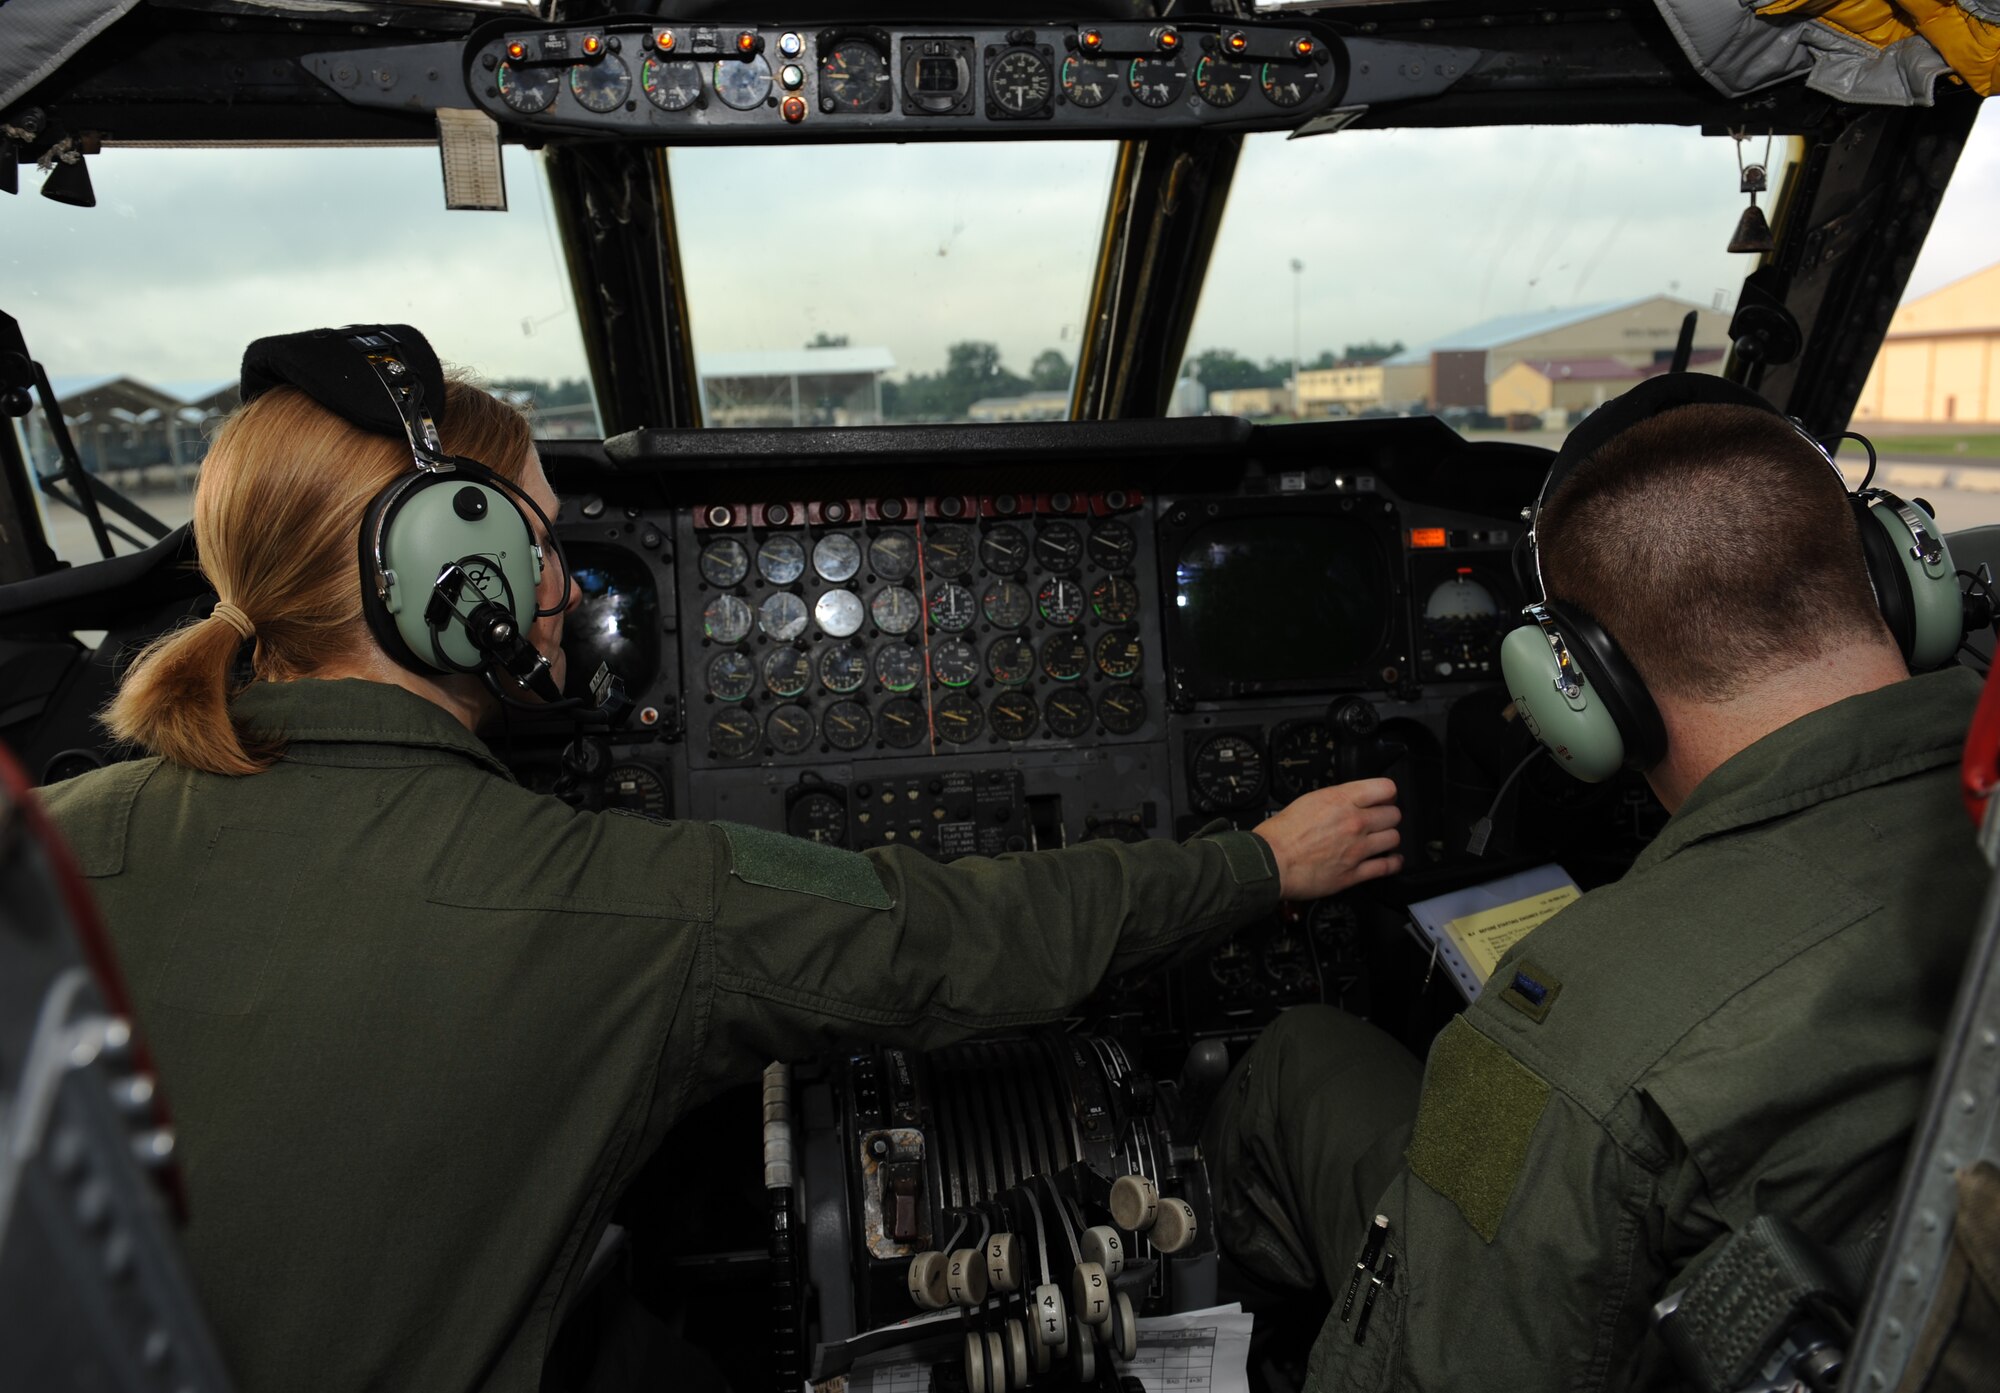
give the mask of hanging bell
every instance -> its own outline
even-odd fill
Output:
[[[1764,253],[1773,250],[1775,243],[1771,229],[1763,212],[1753,200],[1741,216],[1727,248],[1730,253]]]

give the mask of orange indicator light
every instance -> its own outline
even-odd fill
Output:
[[[670,52],[675,48],[677,40],[673,30],[659,30],[655,36],[655,45],[661,52]]]
[[[507,51],[509,58],[517,61],[523,58],[526,52],[525,45],[519,41],[515,41],[508,44]]]
[[[1314,41],[1308,37],[1300,37],[1293,45],[1295,53],[1302,58],[1310,57],[1314,50]]]
[[[601,51],[603,46],[603,39],[596,35],[590,35],[585,37],[582,43],[583,51],[588,55],[595,55]]]
[[[1232,52],[1240,53],[1247,48],[1247,36],[1239,30],[1231,33],[1226,40],[1227,46]]]
[[[797,123],[804,119],[807,109],[804,99],[795,94],[784,99],[781,108],[781,113],[786,122]]]
[[[1447,547],[1447,534],[1445,528],[1413,528],[1410,532],[1410,544],[1413,549],[1435,549]]]
[[[1085,29],[1079,37],[1080,46],[1087,50],[1095,51],[1102,45],[1102,33],[1094,29]]]
[[[736,45],[739,52],[747,55],[753,53],[756,49],[758,41],[755,33],[751,31],[743,31],[737,36]]]
[[[1469,567],[1459,567],[1455,569],[1457,574],[1462,577],[1471,576],[1473,573],[1473,568]]]
[[[1180,41],[1180,37],[1175,29],[1169,27],[1164,29],[1159,33],[1158,40],[1159,47],[1164,50],[1171,51],[1178,48]]]

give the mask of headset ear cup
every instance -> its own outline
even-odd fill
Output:
[[[1610,634],[1589,615],[1578,609],[1552,604],[1548,607],[1589,685],[1594,686],[1621,735],[1625,749],[1625,764],[1641,771],[1657,763],[1664,754],[1666,745],[1665,728],[1656,704],[1634,668]]]
[[[1915,613],[1910,578],[1885,520],[1878,515],[1869,498],[1853,494],[1850,498],[1868,576],[1884,621],[1906,663],[1912,659],[1915,642]]]
[[[394,511],[419,479],[406,474],[377,494],[365,513],[358,539],[362,613],[369,632],[390,658],[402,666],[422,674],[435,674],[443,671],[434,664],[417,656],[405,641],[383,596],[378,593],[376,564],[373,547],[378,531],[385,536]]]
[[[1501,669],[1516,710],[1531,734],[1542,743],[1568,772],[1584,782],[1597,783],[1612,777],[1625,763],[1625,745],[1615,721],[1593,687],[1578,688],[1574,696],[1565,695],[1563,675],[1544,628],[1531,623],[1512,630],[1501,643]]]

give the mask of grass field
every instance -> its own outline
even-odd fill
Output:
[[[1965,434],[1961,435],[1933,434],[1917,435],[1885,434],[1874,437],[1878,448],[1886,456],[1900,454],[1929,455],[1959,455],[1971,458],[2000,458],[2000,434]]]

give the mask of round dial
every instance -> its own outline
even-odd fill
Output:
[[[1444,625],[1491,619],[1499,614],[1499,606],[1488,588],[1472,577],[1463,575],[1441,583],[1434,588],[1427,599],[1424,614],[1425,620],[1434,624]]]
[[[770,95],[773,82],[771,69],[767,60],[761,53],[747,61],[725,59],[714,64],[713,83],[718,98],[726,105],[737,110],[750,110],[763,104]]]
[[[917,545],[913,534],[903,531],[882,533],[874,538],[869,547],[869,564],[875,575],[886,580],[899,580],[909,576],[915,570],[917,561]]]
[[[844,751],[856,750],[867,744],[872,735],[872,721],[866,708],[856,701],[843,699],[830,705],[822,715],[822,729],[827,742],[835,748]]]
[[[1018,635],[1007,635],[995,641],[988,650],[988,669],[994,678],[1003,683],[1018,685],[1031,679],[1035,671],[1035,650],[1028,640]]]
[[[1088,731],[1095,716],[1090,699],[1081,689],[1058,689],[1047,697],[1045,705],[1045,716],[1051,732],[1064,739],[1077,738]]]
[[[1136,618],[1141,606],[1140,592],[1133,582],[1121,576],[1112,576],[1102,580],[1092,589],[1091,600],[1094,613],[1100,618],[1112,623],[1127,623]]]
[[[699,67],[695,62],[683,60],[669,60],[649,55],[644,61],[641,72],[641,85],[649,100],[658,108],[668,111],[685,110],[699,100],[703,91]]]
[[[1132,60],[1127,74],[1128,84],[1133,96],[1143,105],[1156,108],[1169,106],[1180,97],[1185,87],[1187,76],[1186,70],[1179,56],[1144,56]]]
[[[938,736],[953,744],[965,744],[977,738],[984,726],[984,713],[977,700],[963,692],[952,692],[943,696],[935,705],[935,717]]]
[[[765,660],[764,671],[766,686],[773,694],[782,698],[790,698],[802,695],[811,681],[812,667],[810,656],[800,647],[787,645],[772,651]]]
[[[787,830],[790,835],[821,844],[839,847],[845,845],[848,816],[845,802],[840,796],[825,790],[816,790],[806,793],[793,802],[787,813]]]
[[[823,110],[853,113],[887,110],[892,88],[886,55],[873,43],[857,38],[848,38],[822,53],[820,59],[820,90]]]
[[[864,622],[866,611],[860,598],[850,590],[837,589],[824,592],[815,604],[814,617],[820,628],[828,635],[838,638],[848,637],[858,632]]]
[[[1038,592],[1037,603],[1040,614],[1050,623],[1065,626],[1075,623],[1082,615],[1085,605],[1085,593],[1080,583],[1067,577],[1056,577],[1045,582]]]
[[[980,664],[978,655],[971,645],[959,639],[949,639],[934,646],[931,657],[932,674],[944,686],[956,688],[968,685],[978,677]]]
[[[1065,58],[1061,68],[1061,85],[1068,100],[1079,107],[1092,108],[1102,106],[1117,92],[1120,68],[1115,62],[1072,56]]]
[[[989,570],[998,574],[1009,575],[1021,571],[1027,563],[1029,556],[1029,543],[1026,535],[1020,528],[1010,524],[1000,524],[989,530],[978,546],[980,559]]]
[[[1094,564],[1106,570],[1124,570],[1131,566],[1136,556],[1137,540],[1132,528],[1123,522],[1111,521],[1103,524],[1092,533],[1087,544],[1088,555]]]
[[[749,572],[749,553],[741,542],[733,538],[722,538],[709,543],[702,551],[699,560],[699,570],[704,580],[716,587],[726,589],[740,584]]]
[[[923,662],[920,650],[908,644],[892,644],[881,649],[875,660],[876,677],[884,689],[897,694],[914,690],[921,682],[923,677]]]
[[[999,580],[989,584],[981,598],[981,607],[987,621],[1000,628],[1018,628],[1027,623],[1033,614],[1033,599],[1026,587],[1012,580]]]
[[[988,76],[988,94],[1003,111],[1015,116],[1036,115],[1048,106],[1053,92],[1053,75],[1049,59],[1033,49],[1014,49],[1003,54],[993,63]]]
[[[767,539],[758,552],[757,563],[759,572],[768,583],[775,585],[791,585],[804,575],[806,560],[805,548],[798,538],[788,535],[777,535]]]
[[[1142,641],[1137,631],[1106,632],[1097,642],[1094,655],[1098,669],[1108,677],[1120,681],[1132,678],[1139,672],[1143,659]]]
[[[1196,753],[1193,764],[1193,780],[1197,793],[1211,808],[1241,808],[1250,806],[1261,798],[1265,779],[1263,756],[1247,739],[1233,735],[1218,735],[1205,742]]]
[[[1067,632],[1050,637],[1043,648],[1042,669],[1050,677],[1058,681],[1069,682],[1082,677],[1090,662],[1089,648],[1082,634],[1074,632]]]
[[[1332,735],[1325,723],[1315,720],[1288,723],[1274,732],[1271,741],[1271,781],[1276,794],[1288,801],[1330,782],[1334,750]]]
[[[812,743],[814,735],[814,723],[810,712],[795,703],[775,707],[766,720],[766,736],[770,744],[779,754],[793,755],[804,752]]]
[[[922,617],[922,606],[914,592],[902,586],[892,585],[880,589],[870,601],[870,612],[876,627],[886,634],[903,635],[915,629]]]
[[[934,587],[929,597],[928,607],[931,624],[939,630],[952,633],[963,632],[973,624],[977,612],[975,599],[968,588],[953,581]]]
[[[856,692],[866,681],[869,674],[869,661],[865,649],[847,644],[827,649],[819,661],[820,682],[830,691],[842,694]]]
[[[703,626],[705,636],[715,642],[727,645],[738,643],[749,634],[753,620],[752,611],[745,601],[733,595],[721,595],[712,600],[704,610]]]
[[[909,748],[924,741],[927,735],[928,725],[923,708],[915,701],[905,697],[897,697],[885,703],[879,712],[878,731],[884,743],[894,748]]]
[[[989,716],[993,730],[1004,739],[1012,741],[1026,740],[1034,735],[1039,723],[1039,712],[1032,698],[1025,691],[1009,690],[996,697],[989,707]]]
[[[780,642],[789,642],[804,633],[808,623],[809,613],[803,598],[789,591],[780,591],[767,596],[759,608],[759,623],[768,636]]]
[[[576,64],[569,69],[569,84],[572,94],[580,105],[593,112],[608,113],[615,110],[627,100],[631,84],[631,74],[618,57],[606,55],[593,62]]]
[[[650,817],[665,818],[669,811],[669,795],[665,783],[655,771],[640,764],[621,764],[612,767],[604,777],[605,806],[638,812]]]
[[[1217,108],[1232,107],[1258,85],[1259,73],[1256,64],[1236,59],[1206,54],[1197,64],[1194,77],[1196,88],[1203,100]]]
[[[928,571],[941,579],[963,578],[971,570],[977,551],[977,545],[970,528],[959,524],[945,524],[930,530],[926,537],[925,554]]]
[[[1208,968],[1211,977],[1219,985],[1227,989],[1239,989],[1249,985],[1254,975],[1256,964],[1250,949],[1242,943],[1233,940],[1223,944],[1210,958]]]
[[[1068,523],[1056,522],[1043,527],[1034,540],[1033,556],[1041,567],[1052,572],[1073,572],[1080,563],[1083,551],[1082,536],[1076,527]]]
[[[1266,96],[1276,105],[1287,108],[1301,105],[1314,93],[1318,79],[1318,69],[1308,64],[1272,62],[1264,64],[1261,73],[1261,84]]]
[[[747,757],[755,753],[762,733],[756,716],[745,708],[733,706],[718,713],[711,721],[709,729],[711,747],[717,756],[734,759]]]
[[[755,683],[755,665],[749,656],[738,650],[731,649],[718,654],[710,661],[707,674],[708,691],[719,700],[729,702],[741,701],[750,695]]]
[[[835,533],[822,537],[813,550],[814,570],[828,582],[839,583],[853,578],[860,570],[862,558],[861,548],[853,536],[843,533]]]
[[[542,68],[517,69],[503,61],[497,70],[496,81],[500,96],[510,108],[523,114],[534,114],[545,110],[553,103],[561,87],[562,74],[560,69]]]
[[[1107,688],[1100,695],[1099,717],[1106,730],[1116,735],[1128,735],[1137,731],[1146,720],[1147,706],[1143,693],[1136,688],[1122,685]]]

